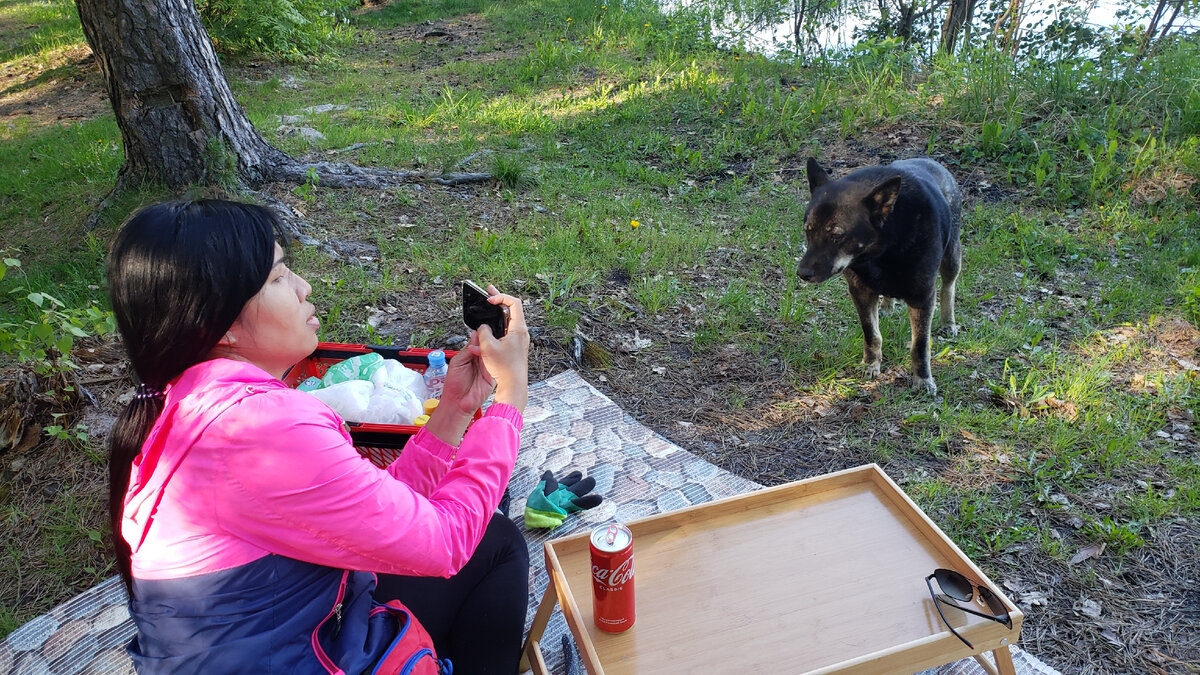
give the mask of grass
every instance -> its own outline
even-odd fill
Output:
[[[296,155],[368,144],[348,156],[359,163],[393,167],[493,171],[499,182],[488,190],[337,191],[315,183],[296,195],[320,233],[376,246],[378,259],[362,265],[340,264],[309,248],[298,252],[297,266],[312,282],[326,340],[375,342],[369,307],[432,307],[452,317],[454,280],[466,276],[521,293],[549,343],[566,343],[576,328],[638,326],[644,335],[714,360],[726,344],[777,361],[784,376],[755,390],[727,388],[730,411],[800,414],[773,399],[813,396],[836,402],[871,397],[866,418],[845,421],[844,442],[893,471],[910,471],[905,488],[970,555],[995,570],[1005,554],[1033,549],[1059,563],[1097,542],[1118,559],[1142,547],[1159,524],[1195,517],[1200,506],[1200,472],[1175,440],[1172,424],[1200,409],[1200,381],[1182,362],[1200,316],[1197,113],[1197,45],[1185,41],[1112,90],[1110,69],[1084,62],[1020,68],[986,53],[923,65],[871,47],[839,60],[794,65],[710,47],[647,3],[447,1],[388,5],[359,15],[360,44],[332,61],[253,68],[233,58],[226,63],[232,87],[255,125],[281,148]],[[861,338],[842,281],[815,287],[798,284],[793,271],[802,250],[803,158],[836,153],[855,162],[890,154],[933,153],[969,184],[958,312],[964,330],[956,339],[935,338],[935,371],[942,397],[931,401],[897,384],[867,382],[860,377]],[[121,161],[120,135],[111,115],[63,126],[14,121],[0,131],[0,240],[20,251],[33,283],[56,287],[80,304],[100,299],[102,243],[115,232],[115,215],[88,239],[80,225],[112,183]],[[70,3],[14,2],[0,8],[0,63],[32,59],[81,38],[69,25]],[[97,545],[83,519],[69,518],[39,528],[43,563],[78,591],[96,579],[53,551]],[[881,319],[885,369],[907,368],[908,317],[885,307]],[[278,118],[324,102],[348,107],[306,118],[326,139],[315,144],[273,134]],[[415,315],[412,343],[435,346],[454,332],[452,320]],[[48,598],[0,612],[0,635],[54,603]],[[385,37],[421,35],[428,20],[471,39],[437,43]],[[59,15],[31,36],[10,29],[51,8]],[[149,188],[113,211],[126,211],[160,194]],[[20,555],[10,552],[5,576],[20,568]],[[616,369],[646,367],[634,359],[617,359]],[[686,368],[663,349],[655,361]]]

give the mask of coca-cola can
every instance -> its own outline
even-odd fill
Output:
[[[593,611],[595,625],[601,630],[611,633],[620,633],[632,627],[635,619],[633,548],[632,533],[628,527],[620,524],[612,524],[599,527],[592,531],[590,539],[591,568],[593,584]]]

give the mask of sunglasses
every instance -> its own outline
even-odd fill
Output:
[[[974,649],[973,645],[956,631],[946,619],[939,604],[944,603],[967,613],[993,620],[1012,629],[1012,620],[1004,603],[986,587],[972,581],[963,575],[953,570],[938,568],[925,579],[939,615],[949,630],[969,648]],[[964,607],[943,597],[968,603],[973,600],[975,591],[993,614],[986,614],[968,607]],[[944,594],[940,595],[934,592],[931,580],[936,580]]]

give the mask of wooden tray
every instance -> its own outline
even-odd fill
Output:
[[[599,631],[593,623],[588,532],[545,542],[545,556],[551,582],[530,631],[525,653],[537,673],[546,671],[538,643],[557,597],[585,664],[591,675],[632,673],[747,672],[814,673],[909,673],[991,650],[1001,672],[1013,672],[1007,645],[1018,640],[1023,615],[877,465],[872,464],[626,523],[634,534],[636,623],[628,632],[614,635]],[[942,605],[948,620],[976,647],[972,651],[950,633],[939,618],[924,579],[938,567],[954,569],[989,586],[1010,608],[1013,628]]]

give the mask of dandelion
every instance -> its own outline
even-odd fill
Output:
[[[640,226],[640,222],[635,219],[630,221],[631,228],[636,229]]]
[[[571,22],[573,19],[571,17],[567,17],[566,21],[569,22]]]
[[[644,27],[650,27],[650,23],[648,22],[644,24]]]
[[[810,110],[811,114],[815,114],[818,112],[814,109],[812,109]]]

